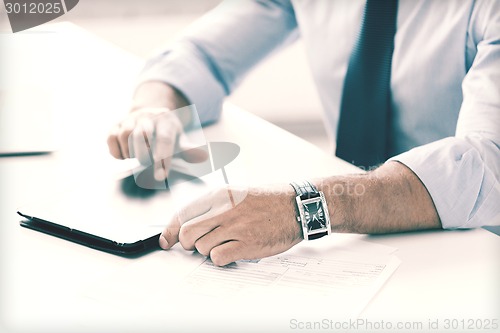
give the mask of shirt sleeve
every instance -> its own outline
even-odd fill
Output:
[[[229,1],[224,2],[197,21],[167,49],[149,60],[139,78],[139,83],[154,80],[162,81],[178,89],[191,103],[195,105],[202,123],[215,121],[219,117],[224,97],[231,93],[251,67],[273,51],[297,38],[297,25],[292,5],[286,0],[264,1]]]
[[[471,228],[485,225],[498,224],[500,217],[500,1],[477,1],[471,17],[468,37],[474,39],[477,46],[477,52],[474,60],[462,83],[463,99],[455,136],[419,147],[392,158],[408,166],[421,180],[431,195],[444,228]]]

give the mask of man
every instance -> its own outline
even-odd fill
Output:
[[[273,1],[227,1],[197,22],[172,47],[151,60],[146,66],[135,94],[132,110],[127,118],[113,129],[108,140],[111,154],[117,158],[129,158],[128,136],[136,128],[144,129],[157,138],[152,148],[156,165],[155,178],[164,179],[168,172],[170,156],[183,127],[189,125],[191,115],[187,113],[177,117],[170,111],[191,103],[196,105],[203,123],[217,120],[223,98],[231,93],[246,72],[266,55],[300,37],[304,40],[312,71],[326,114],[328,128],[337,141],[337,155],[366,168],[383,163],[380,167],[366,174],[310,180],[306,183],[249,189],[243,194],[236,188],[222,189],[185,207],[168,225],[159,240],[161,248],[168,249],[179,241],[185,249],[195,250],[210,257],[216,265],[225,265],[236,260],[259,258],[283,252],[306,238],[310,239],[329,233],[322,229],[308,228],[312,214],[327,213],[332,232],[384,233],[437,228],[471,228],[491,223],[500,212],[500,2],[487,0],[439,1],[388,0],[344,1],[277,0]],[[349,191],[336,195],[331,189],[339,186],[365,189],[361,196]],[[235,207],[221,199],[229,194],[234,197],[245,196]],[[200,159],[192,149],[183,155],[188,160]],[[308,198],[314,198],[313,212],[306,216]],[[318,200],[320,191],[324,194],[324,201]]]

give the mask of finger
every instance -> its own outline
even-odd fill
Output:
[[[154,150],[155,170],[155,179],[162,182],[167,177],[171,162],[172,155],[174,154],[175,145],[177,136],[180,129],[176,123],[172,118],[164,116],[159,116],[156,123]]]
[[[162,233],[160,237],[160,245],[163,249],[167,249],[171,247],[179,241],[179,234],[181,226],[187,222],[206,213],[210,210],[212,206],[211,197],[206,195],[195,200],[191,204],[184,207],[178,211],[169,223]]]
[[[146,117],[144,117],[138,120],[135,128],[129,138],[129,142],[130,156],[137,158],[141,164],[146,166],[153,165],[153,156],[151,144],[153,142],[154,132],[154,125],[152,120]]]
[[[183,132],[179,137],[179,142],[180,154],[182,158],[186,161],[190,163],[200,163],[206,161],[209,157],[208,149],[207,145],[199,146],[189,141],[186,135]]]
[[[205,234],[201,237],[196,240],[194,246],[198,252],[205,256],[209,256],[212,249],[232,239],[229,237],[227,229],[219,226]]]
[[[214,230],[220,226],[222,221],[221,214],[214,209],[210,208],[208,211],[196,217],[181,225],[179,233],[179,238],[180,242],[184,249],[189,250],[194,250],[196,241]]]
[[[134,130],[136,121],[134,117],[130,116],[128,118],[123,121],[120,125],[120,129],[118,135],[118,141],[122,157],[125,158],[130,158],[129,149],[129,137],[133,130]]]
[[[244,253],[244,249],[243,244],[239,241],[229,241],[213,248],[210,252],[210,257],[215,266],[224,266],[229,264],[238,260],[245,259]]]
[[[182,246],[186,249],[192,250],[195,249],[195,242],[212,231],[219,227],[224,223],[233,221],[231,214],[233,206],[228,198],[228,192],[226,188],[218,188],[204,195],[184,209],[184,214],[189,214],[191,218],[184,220],[181,224],[181,229],[179,234],[179,238]]]
[[[115,125],[110,132],[108,136],[107,141],[109,151],[112,156],[118,159],[123,159],[124,157],[122,156],[118,140],[118,135],[120,127],[119,125]]]

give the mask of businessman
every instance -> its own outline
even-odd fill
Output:
[[[386,233],[425,229],[473,228],[492,222],[500,213],[500,1],[490,0],[435,1],[429,0],[324,0],[294,0],[225,2],[199,20],[167,50],[150,59],[141,75],[130,114],[111,131],[108,140],[110,152],[115,158],[130,158],[128,136],[140,127],[156,138],[152,146],[155,163],[155,178],[163,179],[168,175],[169,157],[178,143],[177,139],[193,117],[190,113],[175,115],[170,111],[189,104],[196,104],[202,122],[217,121],[224,97],[230,94],[248,71],[269,54],[300,38],[305,45],[310,65],[324,109],[327,128],[336,142],[336,155],[370,171],[365,174],[328,177],[248,189],[221,188],[183,208],[167,225],[159,240],[160,246],[167,250],[179,241],[185,249],[196,250],[210,257],[216,265],[225,265],[236,260],[259,258],[281,253],[303,240],[313,240],[333,232]],[[194,162],[204,157],[196,149],[185,150],[184,158]],[[332,191],[339,188],[362,188],[364,191]],[[240,201],[224,200],[227,196],[245,198]]]

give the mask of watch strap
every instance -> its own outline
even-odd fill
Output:
[[[304,181],[299,183],[293,182],[289,183],[294,189],[297,195],[304,199],[315,197],[320,194],[319,193],[316,187],[308,181]],[[305,196],[305,198],[301,197]]]

